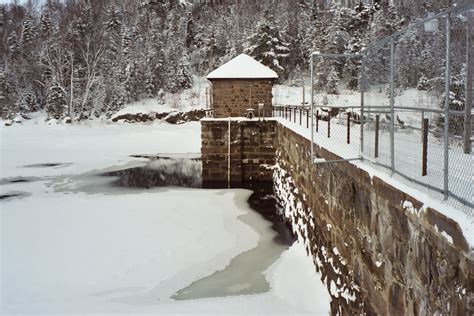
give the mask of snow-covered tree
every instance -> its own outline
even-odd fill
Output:
[[[428,82],[428,78],[424,75],[422,75],[419,80],[417,85],[417,89],[421,91],[429,90],[430,87]]]
[[[398,75],[397,83],[406,88],[412,87],[412,88],[416,87],[422,72],[422,69],[420,69],[422,48],[419,35],[416,29],[412,29],[401,35],[397,42],[394,58],[395,65]]]
[[[186,37],[186,47],[191,48],[196,44],[195,24],[194,21],[192,14],[192,12],[188,12],[187,17]]]
[[[20,50],[19,40],[16,32],[14,30],[9,36],[7,40],[8,49],[9,55],[11,59],[15,59],[18,55]]]
[[[327,77],[326,88],[326,93],[331,94],[339,94],[338,89],[338,87],[340,79],[338,71],[334,68],[332,68]]]
[[[451,77],[450,83],[449,98],[449,111],[463,111],[465,106],[466,99],[465,94],[465,72]],[[464,117],[460,115],[450,115],[449,120],[449,135],[462,135],[464,128]],[[436,117],[435,123],[437,127],[437,134],[441,135],[444,128],[445,120],[445,116],[443,112]],[[443,94],[440,99],[439,107],[443,109],[445,108],[445,94]]]
[[[8,84],[5,77],[5,73],[3,67],[0,67],[0,117],[3,118],[11,118],[11,106],[8,94],[9,89]]]
[[[34,40],[36,35],[34,21],[33,17],[31,15],[27,15],[23,22],[21,33],[20,41],[20,45],[23,50],[28,50],[28,47],[32,44]]]
[[[49,116],[58,119],[62,117],[67,109],[67,105],[66,94],[65,90],[55,79],[48,89],[46,101],[46,110]]]
[[[176,93],[180,91],[191,87],[191,74],[187,55],[182,53],[177,47],[172,51],[182,56],[179,60],[174,60],[169,62],[168,71],[168,90],[173,93]]]
[[[50,10],[49,7],[45,7],[41,15],[39,29],[40,29],[40,33],[43,38],[46,38],[50,36],[53,31],[53,25],[50,14]]]
[[[249,38],[249,45],[245,52],[263,64],[271,68],[278,73],[281,74],[285,73],[284,63],[289,54],[288,44],[283,40],[280,32],[274,24],[274,16],[268,11],[266,11],[263,16],[262,20],[258,24],[256,33]]]

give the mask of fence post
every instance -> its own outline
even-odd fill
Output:
[[[425,118],[425,113],[422,109],[421,111],[421,129],[422,127],[423,129],[423,125]],[[422,132],[421,134],[421,142],[423,142],[424,138],[424,136]],[[422,129],[420,130],[424,131]]]
[[[465,105],[464,122],[464,131],[463,135],[464,139],[463,146],[464,144],[464,153],[470,154],[472,145],[471,143],[472,131],[471,114],[473,102],[473,97],[474,89],[473,85],[474,75],[474,9],[468,12],[468,23],[467,42],[466,81],[466,89],[465,93],[466,97]]]
[[[327,131],[327,137],[330,138],[331,130],[331,124],[330,126],[331,118],[331,114],[329,110],[328,115]]]
[[[426,176],[427,174],[427,168],[428,140],[428,132],[429,120],[427,119],[423,119],[422,128],[422,155],[422,176]]]
[[[320,111],[316,110],[316,119],[315,117],[316,121],[316,132],[320,131],[319,130],[319,112]]]
[[[394,41],[393,37],[390,41],[390,114],[390,149],[391,165],[390,163],[391,169],[391,173],[394,174],[395,170],[395,138],[394,134],[395,130],[394,122],[395,118],[394,105],[394,74],[395,70],[394,65]]]
[[[379,121],[380,115],[377,114],[376,116],[375,127],[375,150],[374,157],[377,158],[378,158],[378,154],[379,138]]]
[[[299,112],[299,124],[301,127],[302,123],[302,107],[300,107]]]
[[[294,111],[294,123],[296,123],[297,112],[297,108],[295,106]]]
[[[443,174],[444,180],[443,191],[445,201],[448,197],[449,191],[449,109],[450,75],[450,47],[451,17],[448,12],[446,19],[446,51],[445,58],[446,62],[445,69],[445,93],[444,124],[444,175]]]
[[[287,107],[289,108],[289,120],[291,123],[292,117],[292,111],[291,107]]]
[[[347,126],[346,135],[347,133],[346,138],[347,138],[346,140],[347,144],[350,144],[350,132],[351,128],[350,124],[351,116],[351,112],[348,112],[347,115]]]

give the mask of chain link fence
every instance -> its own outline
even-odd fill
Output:
[[[438,199],[445,200],[452,206],[465,212],[471,219],[474,215],[474,166],[472,130],[472,103],[474,62],[474,3],[440,13],[414,23],[395,34],[367,47],[359,54],[327,54],[313,53],[311,57],[310,107],[301,107],[301,123],[299,123],[299,106],[283,106],[275,108],[276,114],[309,128],[313,143],[332,151],[344,161],[360,159],[387,174]],[[312,156],[315,163],[328,163],[320,160],[313,147]]]
[[[403,181],[420,185],[424,190],[438,198],[449,199],[450,204],[465,211],[469,216],[473,216],[473,179],[472,126],[470,117],[472,113],[472,58],[474,42],[472,38],[474,33],[472,12],[474,5],[464,8],[442,13],[414,24],[391,37],[366,49],[362,57],[363,63],[361,74],[364,118],[362,128],[365,136],[361,148],[361,156],[378,167],[386,170]]]

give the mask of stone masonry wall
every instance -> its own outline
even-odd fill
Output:
[[[237,117],[244,117],[248,108],[252,108],[256,109],[255,114],[257,117],[258,113],[258,103],[264,103],[264,112],[262,116],[268,117],[272,117],[272,90],[273,82],[269,79],[257,79],[253,80],[241,79],[217,79],[212,81],[213,86],[212,91],[214,118]]]
[[[231,153],[230,157],[231,167],[231,182],[237,187],[239,183],[251,181],[272,181],[272,175],[273,171],[268,167],[275,164],[276,120],[231,120],[230,136],[231,142],[230,147]],[[201,130],[202,146],[201,150],[203,167],[202,172],[203,185],[208,186],[213,183],[227,183],[228,175],[228,150],[229,122],[226,120],[205,119],[201,121]]]
[[[332,314],[349,315],[474,315],[474,256],[457,223],[432,209],[424,209],[419,201],[349,163],[310,165],[310,141],[272,120],[232,120],[231,125],[231,180],[234,185],[248,180],[265,181],[273,179],[275,191],[282,214],[289,220],[298,239],[304,243],[332,297],[331,308]],[[206,120],[202,121],[202,140],[203,184],[217,182],[227,182],[228,120]],[[330,160],[340,158],[323,149],[315,148],[318,156]]]
[[[277,156],[274,171],[275,192],[278,197],[282,212],[291,222],[295,233],[304,243],[332,296],[331,310],[333,314],[352,315],[470,315],[474,314],[474,258],[458,224],[432,209],[423,209],[421,203],[376,177],[371,178],[368,173],[349,163],[310,165],[310,141],[279,124],[277,128]],[[326,150],[317,148],[316,152],[323,158],[330,159],[338,158]]]

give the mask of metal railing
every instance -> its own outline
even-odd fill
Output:
[[[296,123],[308,121],[312,141],[311,158],[314,163],[329,163],[319,158],[314,144],[332,151],[341,158],[332,162],[360,159],[376,169],[388,174],[409,185],[464,211],[471,218],[474,214],[474,159],[472,147],[472,103],[474,68],[474,3],[440,13],[419,21],[377,43],[371,44],[359,54],[327,54],[313,53],[310,58],[311,68],[311,105],[306,109],[307,119],[302,110],[300,119],[287,109],[298,112],[297,106],[276,108],[275,116],[282,116]]]

